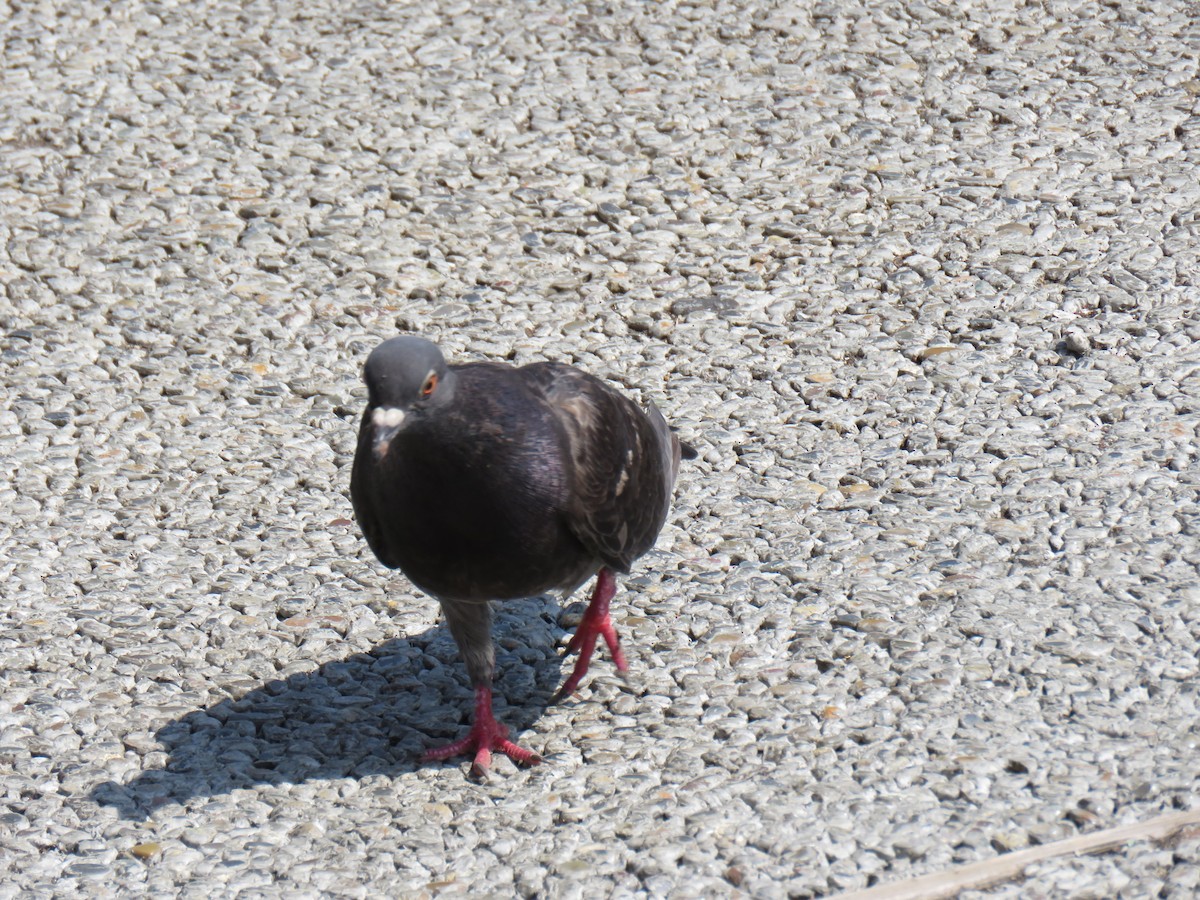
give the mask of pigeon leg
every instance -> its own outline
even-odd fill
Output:
[[[475,712],[472,726],[467,736],[446,746],[431,749],[423,754],[422,761],[442,760],[474,750],[473,776],[480,778],[490,765],[492,751],[502,752],[520,765],[535,765],[541,761],[538,755],[509,741],[507,727],[496,721],[493,714],[491,685],[495,662],[494,649],[491,639],[491,611],[488,603],[478,603],[439,598],[449,627],[466,665],[469,677],[475,689]]]
[[[579,658],[571,675],[555,695],[555,702],[570,696],[577,688],[587,671],[598,637],[603,637],[611,653],[618,672],[627,671],[627,665],[619,644],[615,629],[609,617],[610,602],[615,593],[615,579],[611,569],[601,567],[591,599],[577,630],[567,648],[568,653],[579,652]]]
[[[532,766],[541,762],[541,758],[535,753],[508,740],[508,728],[495,720],[492,709],[492,690],[486,686],[480,686],[475,689],[476,700],[474,721],[467,736],[450,744],[428,750],[420,757],[423,762],[438,761],[474,751],[474,759],[470,774],[481,778],[490,766],[492,751],[502,752],[519,765]]]

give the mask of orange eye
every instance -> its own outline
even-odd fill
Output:
[[[428,397],[435,391],[438,381],[438,376],[434,373],[430,373],[423,385],[421,389],[421,395],[424,397]]]

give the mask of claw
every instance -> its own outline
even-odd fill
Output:
[[[605,567],[599,571],[592,597],[575,634],[567,646],[567,654],[579,652],[579,658],[572,673],[552,698],[556,703],[569,696],[577,689],[583,677],[587,673],[598,637],[603,637],[618,671],[623,673],[628,668],[614,627],[609,616],[609,606],[615,591],[615,580],[611,571]]]
[[[472,777],[482,778],[489,768],[493,751],[503,753],[520,766],[533,766],[542,762],[539,755],[508,740],[509,729],[495,720],[492,709],[492,693],[490,687],[477,687],[475,715],[471,729],[465,737],[444,746],[432,748],[424,752],[421,757],[422,762],[438,761],[474,751],[475,755],[471,769]]]

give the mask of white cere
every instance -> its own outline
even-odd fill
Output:
[[[402,409],[391,407],[390,408],[378,407],[372,412],[372,420],[375,425],[379,427],[397,427],[402,423],[405,417],[405,413]]]

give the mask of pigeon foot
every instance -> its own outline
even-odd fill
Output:
[[[484,776],[491,764],[491,752],[502,752],[520,766],[533,766],[542,762],[539,755],[508,740],[509,729],[495,720],[492,710],[492,693],[490,687],[477,687],[475,714],[471,729],[465,737],[447,745],[429,749],[421,755],[421,762],[439,761],[474,751],[474,759],[471,769],[472,776],[478,778]]]
[[[592,597],[575,634],[567,647],[567,653],[579,652],[579,658],[572,673],[553,698],[555,703],[569,696],[576,690],[587,671],[598,637],[604,638],[619,672],[625,672],[628,667],[620,647],[616,632],[609,615],[609,606],[615,591],[615,578],[609,568],[603,568],[599,571]]]

